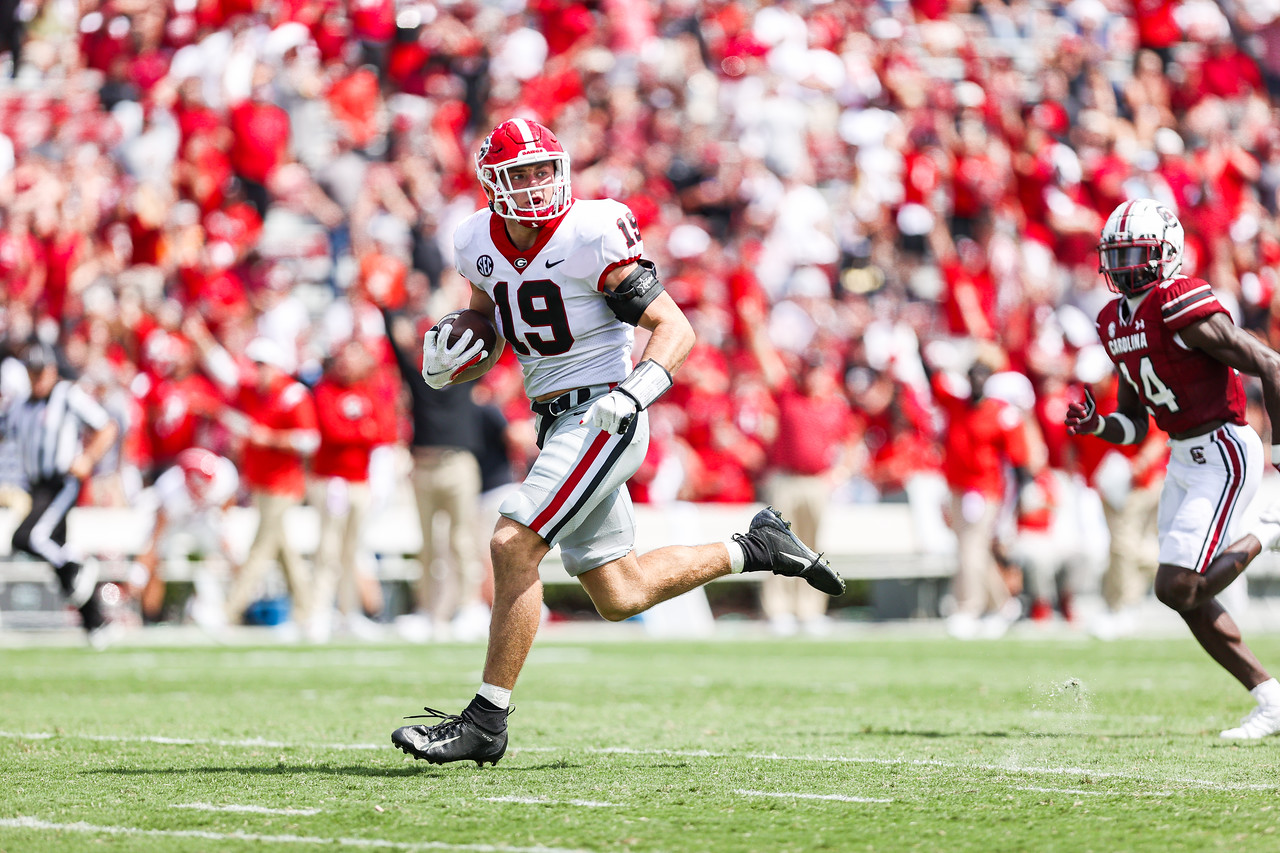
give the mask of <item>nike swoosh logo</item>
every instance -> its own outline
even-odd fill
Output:
[[[811,565],[810,561],[792,554],[784,553],[783,556],[803,566],[808,567]]]
[[[549,260],[545,261],[546,268],[551,268],[561,263],[567,259],[558,259],[560,260],[553,261]]]
[[[434,746],[443,746],[448,744],[460,738],[462,736],[460,735],[441,740],[435,741],[430,745]]]

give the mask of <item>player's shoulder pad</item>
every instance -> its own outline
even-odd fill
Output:
[[[633,326],[637,326],[647,307],[665,290],[658,277],[655,265],[647,259],[638,259],[635,267],[612,292],[605,288],[604,293],[609,307],[618,319]]]
[[[1181,326],[1214,313],[1226,311],[1217,298],[1208,282],[1202,279],[1181,277],[1161,283],[1157,290],[1159,295],[1161,316],[1166,324],[1175,329]]]
[[[456,260],[460,261],[464,258],[469,258],[472,250],[478,246],[482,238],[488,235],[491,212],[486,208],[474,212],[459,223],[453,232],[453,244]]]
[[[625,203],[609,198],[600,199],[575,199],[574,204],[580,223],[579,227],[596,228],[601,230],[614,227],[616,219],[631,214],[631,210]]]
[[[612,199],[596,199],[592,200],[576,200],[571,211],[573,227],[578,239],[585,244],[595,246],[605,264],[615,266],[630,262],[644,255],[643,239],[633,213],[626,204]]]
[[[1155,290],[1160,293],[1167,299],[1174,298],[1191,290],[1204,290],[1210,287],[1207,281],[1197,278],[1181,276],[1161,281]]]

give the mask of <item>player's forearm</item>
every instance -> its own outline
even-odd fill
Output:
[[[1280,375],[1275,376],[1262,376],[1263,404],[1268,416],[1270,427],[1270,449],[1268,455],[1269,461],[1280,468]]]
[[[672,304],[673,312],[663,312],[651,328],[651,335],[642,353],[641,360],[653,360],[666,369],[669,374],[674,375],[684,363],[696,340],[696,336],[691,325],[680,310]]]
[[[1149,427],[1149,418],[1145,410],[1140,414],[1129,413],[1119,411],[1101,417],[1102,429],[1094,435],[1113,444],[1139,444],[1145,440]]]
[[[101,429],[96,431],[84,449],[83,454],[91,470],[106,454],[116,439],[119,431],[115,422],[111,421]]]

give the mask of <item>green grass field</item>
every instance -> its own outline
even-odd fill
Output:
[[[622,850],[653,851],[974,850],[991,851],[1280,850],[1280,738],[1239,748],[1221,743],[1216,734],[1246,713],[1252,701],[1185,638],[1100,643],[1077,639],[961,643],[872,631],[853,639],[779,641],[758,639],[697,643],[642,640],[624,628],[602,629],[599,640],[540,639],[516,693],[511,748],[497,767],[416,763],[390,747],[389,732],[424,704],[456,712],[478,683],[481,646],[124,647],[97,654],[76,648],[0,648],[0,851],[417,850]],[[1280,660],[1280,636],[1253,642],[1262,659]]]

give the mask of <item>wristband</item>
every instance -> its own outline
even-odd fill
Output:
[[[1272,444],[1270,448],[1270,453],[1271,463],[1280,468],[1280,444]]]
[[[1126,415],[1119,413],[1115,413],[1108,416],[1104,420],[1108,419],[1120,426],[1123,432],[1121,439],[1116,443],[1125,445],[1134,444],[1136,437],[1136,427],[1132,420]]]
[[[635,402],[639,410],[644,410],[671,388],[673,384],[672,377],[662,365],[650,359],[645,359],[623,381],[617,389]]]

